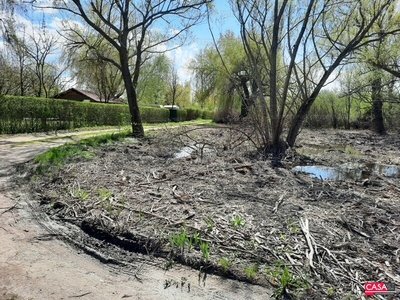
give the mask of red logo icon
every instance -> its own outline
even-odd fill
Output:
[[[380,295],[389,294],[394,294],[395,292],[395,287],[394,283],[374,282],[365,282],[364,285],[364,292],[366,296],[372,296],[382,294]]]

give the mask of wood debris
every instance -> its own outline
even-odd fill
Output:
[[[293,161],[284,161],[285,167],[277,169],[258,157],[250,143],[244,141],[243,136],[227,129],[212,128],[187,131],[183,134],[164,132],[161,137],[134,145],[127,143],[111,146],[119,151],[108,151],[108,145],[94,150],[95,158],[77,163],[71,161],[57,174],[50,174],[32,183],[32,194],[37,194],[38,206],[42,198],[57,194],[59,198],[41,203],[39,208],[52,218],[80,226],[85,221],[87,226],[94,224],[103,231],[97,233],[97,243],[112,244],[114,235],[122,249],[135,249],[159,257],[168,258],[173,251],[176,261],[197,267],[202,266],[228,277],[246,280],[245,267],[257,263],[259,273],[252,280],[260,284],[269,285],[270,279],[263,270],[276,267],[277,261],[290,267],[290,271],[300,278],[307,278],[314,294],[325,296],[331,286],[337,295],[352,295],[360,299],[364,281],[371,280],[389,281],[400,287],[400,185],[398,179],[376,178],[382,188],[366,184],[364,180],[328,182],[292,172],[291,167],[302,159],[307,162],[307,157],[292,154]],[[199,246],[184,247],[183,251],[177,251],[171,247],[170,236],[184,232],[192,239],[197,233],[201,240],[209,243],[209,259],[205,263]],[[194,159],[175,158],[174,153],[185,147],[191,147],[202,144],[200,154]],[[329,155],[329,162],[339,161],[345,154],[332,151],[324,155]],[[220,258],[229,260],[229,268],[223,274]],[[51,206],[57,201],[66,205],[55,209]],[[321,163],[328,163],[323,156],[313,158]],[[64,179],[51,181],[53,175]],[[400,137],[392,143],[400,143]],[[323,141],[324,135],[318,134]]]

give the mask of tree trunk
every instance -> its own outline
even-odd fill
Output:
[[[383,104],[382,100],[381,87],[381,79],[378,75],[373,79],[371,87],[372,91],[371,95],[372,99],[372,129],[377,133],[382,135],[386,133],[382,109]]]
[[[310,98],[303,102],[291,122],[290,125],[289,131],[287,135],[286,141],[289,147],[293,147],[295,143],[297,137],[299,133],[306,116],[315,100],[316,96],[319,93],[314,93],[314,98]]]
[[[132,81],[132,77],[130,72],[129,67],[127,56],[120,53],[121,65],[121,69],[125,87],[127,95],[128,104],[131,118],[132,134],[133,137],[141,138],[144,137],[144,130],[140,114],[137,97],[136,89]]]
[[[332,127],[335,129],[337,129],[338,125],[338,119],[336,113],[335,107],[333,103],[332,104],[331,108],[332,110]]]
[[[290,124],[289,132],[288,132],[286,140],[288,146],[293,147],[305,119],[311,107],[315,101],[322,88],[328,79],[329,77],[338,66],[345,57],[347,53],[343,51],[336,60],[325,73],[318,84],[315,88],[311,95],[303,100],[300,106]]]
[[[349,97],[347,97],[346,102],[346,118],[345,129],[349,130],[350,129],[350,125],[351,109],[351,98]]]
[[[247,117],[248,113],[248,109],[249,103],[248,101],[250,96],[249,88],[248,90],[247,84],[248,78],[246,77],[242,77],[241,80],[241,84],[243,91],[241,106],[241,110],[240,119]]]
[[[127,88],[127,94],[129,109],[131,117],[132,135],[134,137],[140,138],[144,137],[144,130],[143,125],[141,119],[139,108],[137,100],[137,96],[135,88],[131,85],[131,90],[130,88],[129,92]]]

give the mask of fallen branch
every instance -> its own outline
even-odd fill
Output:
[[[314,250],[311,239],[311,236],[309,230],[308,219],[302,220],[304,219],[300,218],[300,222],[301,228],[305,237],[310,251],[307,255],[309,260],[310,267],[314,268],[313,260]]]
[[[281,195],[278,200],[275,204],[274,208],[273,209],[273,213],[277,213],[279,206],[281,205],[286,194],[287,193],[285,193]]]
[[[79,295],[71,296],[67,297],[69,298],[78,298],[83,297],[89,294],[91,294],[91,292],[87,292]]]
[[[17,208],[16,205],[17,207],[18,202],[15,203],[15,204],[10,207],[6,208],[0,208],[1,209],[5,209],[0,215],[2,215],[7,212]]]
[[[389,277],[393,280],[397,282],[400,282],[400,276],[396,275],[394,275],[390,273],[385,270],[379,265],[369,260],[368,261],[365,257],[361,258],[366,262],[368,263],[375,268],[379,269],[382,273],[383,272]]]

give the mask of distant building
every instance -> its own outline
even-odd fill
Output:
[[[162,107],[170,109],[180,109],[180,107],[176,105],[166,105],[162,106]]]
[[[54,96],[53,97],[53,98],[58,99],[62,99],[80,101],[87,101],[101,103],[105,103],[105,101],[101,99],[100,100],[100,96],[93,92],[89,91],[76,89],[75,88],[71,88]],[[119,98],[113,98],[106,102],[116,104],[122,104],[123,100]]]

